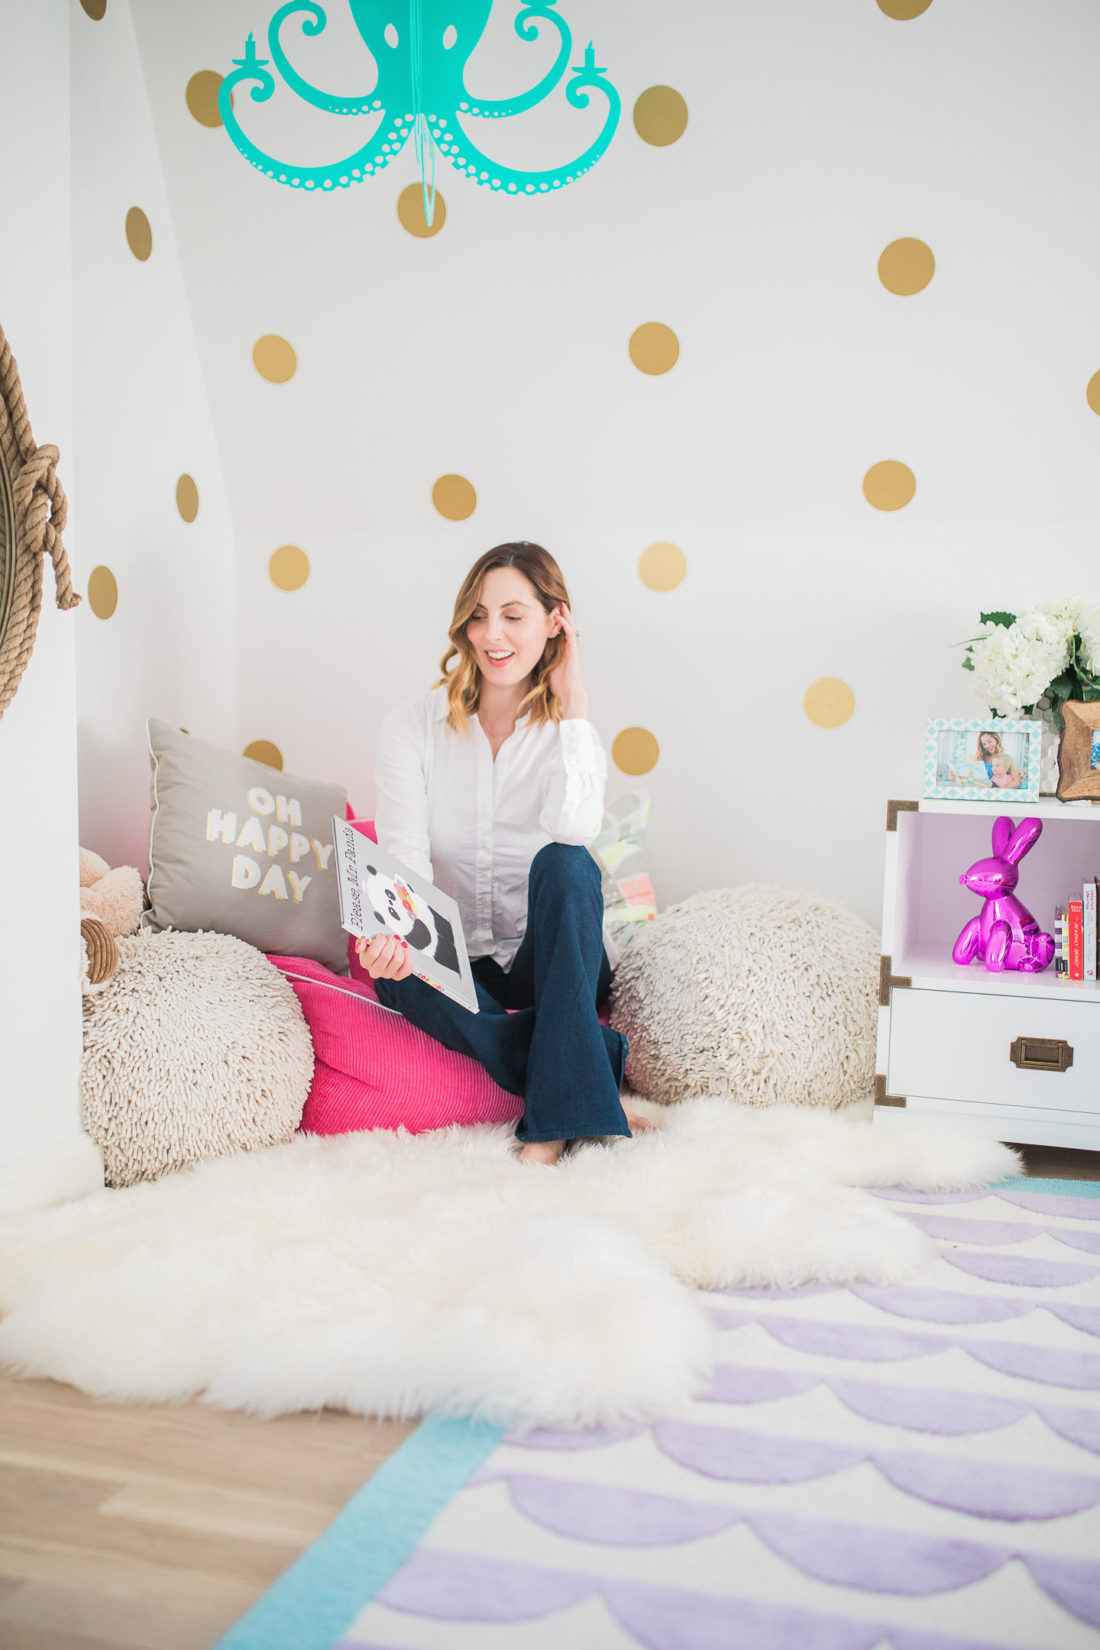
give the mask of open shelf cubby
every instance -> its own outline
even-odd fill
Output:
[[[919,811],[898,812],[893,874],[887,877],[882,950],[892,958],[892,974],[910,977],[915,988],[1032,996],[1087,997],[1100,1001],[1096,984],[1058,982],[1052,965],[1039,974],[989,973],[980,961],[963,968],[952,961],[952,947],[966,921],[980,913],[984,902],[957,880],[974,861],[992,854],[992,824],[1004,812],[1016,824],[1025,817],[1041,817],[1044,831],[1020,864],[1016,895],[1046,931],[1053,933],[1055,907],[1072,895],[1079,897],[1084,877],[1100,875],[1100,808],[1087,804],[1063,804],[1046,799],[1003,810],[986,803],[920,802]]]

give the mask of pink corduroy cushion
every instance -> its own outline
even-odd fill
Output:
[[[299,1128],[306,1133],[326,1134],[405,1127],[411,1134],[455,1124],[518,1121],[523,1109],[523,1100],[498,1087],[476,1060],[445,1049],[440,1043],[379,1003],[373,982],[361,965],[350,935],[347,950],[351,978],[341,978],[313,960],[272,955],[269,960],[284,973],[297,995],[312,1036],[315,1055],[314,1077]],[[354,818],[350,805],[346,811],[350,824],[376,842],[373,821]]]
[[[518,1121],[523,1109],[522,1099],[500,1088],[474,1059],[445,1049],[440,1043],[379,1003],[370,978],[352,979],[335,975],[313,960],[272,955],[268,959],[283,972],[296,993],[312,1035],[315,1054],[314,1077],[300,1123],[302,1132],[325,1134],[405,1127],[411,1134],[455,1124]]]

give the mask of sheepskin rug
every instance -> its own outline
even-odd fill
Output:
[[[310,1033],[292,986],[260,951],[236,938],[214,932],[169,932],[119,939],[119,968],[98,992],[84,998],[84,1055],[82,1071],[82,1113],[85,1130],[103,1149],[107,1184],[127,1186],[214,1155],[231,1153],[288,1140],[299,1124],[312,1079],[314,1058]]]
[[[610,1021],[629,1038],[626,1078],[636,1092],[665,1105],[698,1094],[726,1094],[744,1104],[775,1105],[797,1096],[801,1105],[837,1108],[873,1094],[880,940],[873,930],[838,902],[816,895],[755,884],[700,893],[666,909],[642,928],[626,949],[614,977]]]
[[[713,1352],[705,1297],[692,1288],[916,1279],[934,1252],[930,1239],[865,1188],[889,1184],[946,1191],[989,1183],[1019,1168],[1013,1151],[950,1125],[886,1125],[789,1106],[760,1111],[705,1097],[661,1114],[662,1127],[629,1140],[585,1145],[553,1168],[518,1163],[510,1126],[297,1138],[289,1144],[204,1163],[165,1179],[0,1221],[0,1362],[20,1374],[55,1377],[110,1401],[190,1400],[270,1414],[325,1406],[406,1417],[430,1410],[516,1424],[584,1426],[644,1421],[674,1411],[705,1383]]]

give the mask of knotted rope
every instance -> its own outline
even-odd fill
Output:
[[[8,479],[14,535],[0,572],[11,580],[10,594],[0,587],[0,717],[14,696],[33,649],[42,599],[42,557],[48,552],[53,565],[58,607],[65,610],[77,606],[82,598],[74,592],[68,558],[61,537],[67,518],[67,500],[56,470],[60,455],[55,445],[35,446],[17,367],[5,334],[0,326],[0,462]]]

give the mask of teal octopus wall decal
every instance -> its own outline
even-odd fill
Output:
[[[555,8],[558,0],[529,0],[515,17],[515,32],[526,42],[537,41],[543,22],[558,32],[558,48],[554,64],[532,88],[514,97],[490,100],[474,98],[465,87],[466,64],[487,27],[494,0],[347,0],[353,21],[377,68],[375,86],[360,97],[332,96],[307,81],[293,68],[281,39],[285,23],[299,17],[303,36],[317,36],[326,28],[327,14],[317,0],[287,0],[272,16],[267,29],[270,60],[258,57],[253,36],[248,35],[244,55],[220,84],[218,103],[222,121],[237,150],[266,176],[291,187],[323,191],[348,186],[389,166],[412,134],[421,173],[427,223],[432,223],[436,150],[458,171],[480,184],[505,193],[535,195],[563,187],[583,175],[603,156],[614,134],[622,107],[618,92],[595,61],[591,43],[586,47],[583,65],[573,67],[565,89],[568,103],[579,110],[589,106],[592,90],[608,100],[604,126],[591,145],[567,165],[543,170],[516,170],[485,156],[463,129],[459,117],[501,118],[518,115],[537,106],[556,88],[565,73],[572,51],[572,33]],[[237,120],[232,101],[235,89],[251,82],[250,98],[258,103],[271,99],[276,83],[268,61],[297,96],[315,108],[344,116],[382,114],[382,120],[367,143],[337,164],[297,167],[273,159],[248,138]]]

